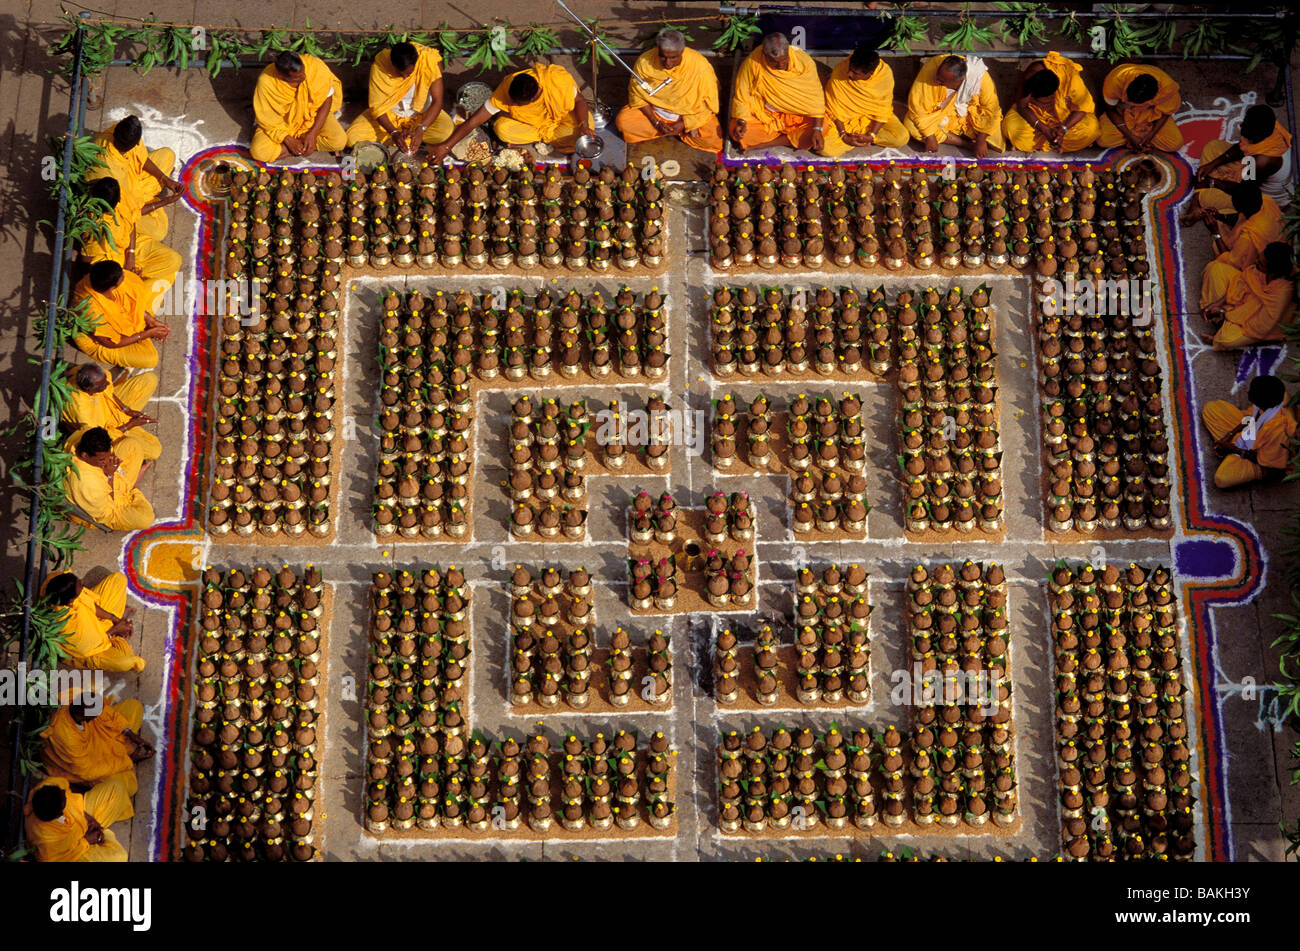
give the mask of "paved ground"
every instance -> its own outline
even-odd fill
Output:
[[[66,125],[66,87],[50,75],[40,26],[57,20],[56,4],[36,3],[26,10],[0,16],[0,94],[4,101],[0,153],[5,218],[0,224],[0,378],[6,380],[0,417],[14,418],[31,396],[32,320],[48,293],[49,244],[34,222],[49,215],[38,173],[46,139]],[[340,543],[330,552],[264,549],[257,554],[270,564],[285,558],[337,564],[327,577],[342,585],[331,641],[329,709],[334,712],[324,744],[326,850],[333,857],[401,858],[411,847],[376,844],[359,832],[362,755],[358,709],[339,700],[342,675],[365,676],[361,644],[337,635],[365,624],[360,585],[385,559],[363,526],[373,471],[373,447],[359,440],[346,446]],[[1012,648],[1026,678],[1016,703],[1027,825],[1012,841],[991,848],[984,837],[941,848],[953,854],[1049,855],[1056,847],[1046,677],[1034,675],[1050,662],[1043,633],[1045,601],[1030,583],[1062,550],[1043,538],[1030,499],[1008,503],[1014,547],[979,554],[1010,565],[1013,603],[1025,634]],[[130,107],[145,118],[183,158],[208,144],[248,140],[254,70],[225,71],[215,82],[195,69],[184,75],[159,70],[145,76],[113,68],[94,89],[87,127],[99,128]],[[689,675],[707,632],[679,617],[671,627],[676,670],[670,732],[680,753],[680,780],[695,772],[698,797],[679,796],[681,833],[671,846],[584,847],[492,846],[492,856],[712,857],[756,854],[753,848],[715,842],[710,816],[714,705]],[[1300,814],[1300,797],[1285,783],[1293,734],[1257,726],[1258,703],[1231,698],[1224,706],[1230,817],[1236,859],[1279,860],[1283,850],[1276,821]],[[1263,593],[1245,606],[1216,610],[1217,671],[1225,685],[1250,677],[1263,684],[1276,675],[1272,613],[1288,607],[1289,593],[1281,582],[1284,516],[1293,515],[1300,492],[1294,486],[1228,494],[1209,489],[1209,508],[1255,526],[1271,557]],[[889,393],[868,394],[867,414],[890,440],[873,458],[869,542],[811,552],[812,560],[865,560],[873,572],[872,601],[879,606],[893,605],[904,560],[890,538],[900,526],[898,492],[886,481],[893,436]],[[1003,438],[1025,466],[1035,464],[1039,444],[1033,415],[1015,412],[1034,403],[1031,378],[1018,364],[1030,354],[1022,288],[1006,283],[998,311],[999,369],[1004,391]],[[709,278],[698,240],[682,241],[685,227],[700,235],[698,212],[675,211],[668,294],[674,302],[672,351],[698,359],[705,329],[698,309],[680,303],[698,300]],[[475,588],[474,647],[489,663],[474,665],[474,721],[495,730],[508,723],[527,728],[505,709],[501,670],[505,655],[500,594],[494,586]],[[342,4],[267,3],[241,22],[364,27],[411,21],[410,5],[371,4],[361,13]],[[1221,65],[1178,64],[1168,68],[1183,85],[1185,102],[1206,110],[1221,96],[1233,101],[1272,76],[1243,77]],[[884,674],[902,659],[897,611],[878,607],[873,640],[873,703],[861,716],[841,719],[879,726],[890,718]],[[0,444],[1,571],[12,577],[21,570],[23,541],[7,467],[22,452],[12,438]],[[182,394],[189,368],[180,347],[163,347],[160,435],[168,448],[182,444]],[[124,683],[124,693],[154,705],[162,692],[161,660],[169,626],[165,612],[147,610],[138,645],[151,664],[142,676]],[[492,546],[507,544],[503,527],[482,517],[475,546],[453,556],[429,546],[407,559],[464,562],[473,581],[500,580],[491,568]],[[618,531],[599,495],[620,495],[629,482],[600,485],[592,509],[590,567],[600,563],[615,578]],[[162,6],[140,0],[99,6],[123,16],[156,10],[161,17],[223,25],[230,21],[229,5],[210,1]],[[344,413],[365,404],[373,342],[363,322],[349,320],[346,359],[366,371],[347,374]],[[1195,404],[1231,391],[1236,360],[1206,352],[1194,359]],[[776,561],[785,554],[782,489],[772,484],[760,506],[759,557]],[[687,495],[726,481],[677,449],[668,486]],[[175,467],[159,464],[148,487],[161,519],[176,515],[181,502]],[[584,14],[650,17],[663,7],[683,16],[683,4],[570,4]],[[133,858],[147,857],[151,811],[145,791],[153,786],[144,773],[131,840]],[[120,558],[121,540],[99,537],[77,561],[80,571],[113,566]],[[191,260],[196,219],[182,212],[174,213],[171,244]],[[674,360],[674,391],[693,383],[693,402],[703,407],[699,363]],[[506,546],[506,559],[549,565],[568,549]],[[840,840],[798,846],[798,854],[844,851],[873,856],[880,846]],[[1200,237],[1188,237],[1183,255],[1190,294],[1206,256]],[[762,593],[764,605],[778,610],[787,596],[788,573],[777,568]],[[453,6],[425,1],[420,21],[474,22]],[[542,14],[513,1],[496,5],[506,21],[528,21]],[[926,548],[926,559],[966,557],[969,545]],[[1168,560],[1168,545],[1142,544],[1140,560]],[[911,80],[915,61],[893,59],[900,90]],[[605,75],[600,95],[617,102],[622,81]],[[597,608],[608,624],[618,605],[607,590]],[[486,464],[477,470],[484,492],[491,492],[495,474]],[[480,424],[506,408],[499,401],[480,407]],[[365,73],[344,69],[341,74],[354,92]],[[1105,67],[1093,64],[1088,73],[1095,89]],[[349,317],[363,313],[363,294],[349,305]],[[995,76],[1010,75],[1015,65],[998,63]],[[789,848],[763,845],[764,854],[784,854]],[[717,724],[744,722],[744,717],[724,715]],[[1068,553],[1086,558],[1087,545]],[[560,716],[557,729],[577,722]]]

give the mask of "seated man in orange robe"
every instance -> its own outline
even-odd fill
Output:
[[[1207,143],[1202,152],[1192,202],[1181,220],[1185,226],[1198,219],[1208,220],[1214,211],[1231,211],[1231,192],[1244,181],[1256,181],[1264,193],[1278,202],[1285,200],[1288,183],[1292,136],[1277,120],[1272,110],[1267,105],[1259,104],[1249,108],[1243,117],[1239,140],[1236,144],[1219,139]],[[1254,161],[1248,178],[1246,169],[1251,166],[1248,158]]]
[[[334,114],[342,107],[343,92],[341,83],[324,62],[315,56],[284,50],[277,54],[275,61],[264,68],[258,79],[253,102],[256,124],[250,148],[251,157],[260,162],[274,162],[294,156],[308,156],[319,150],[337,154],[347,145],[347,134]]]
[[[1286,330],[1294,315],[1294,280],[1291,247],[1283,242],[1272,242],[1264,248],[1262,264],[1240,269],[1219,261],[1210,262],[1204,270],[1200,297],[1202,314],[1217,329],[1216,333],[1202,335],[1202,340],[1220,351],[1237,349],[1261,343],[1286,340]]]
[[[1257,183],[1243,182],[1232,192],[1230,212],[1215,212],[1206,223],[1214,237],[1215,260],[1232,266],[1241,270],[1261,262],[1263,250],[1267,245],[1282,238],[1285,222],[1279,207],[1272,199],[1263,195]]]
[[[74,305],[86,300],[87,315],[94,327],[90,333],[74,338],[73,344],[96,362],[134,369],[152,369],[157,366],[159,357],[153,341],[167,339],[170,331],[167,325],[153,317],[150,312],[154,296],[139,277],[112,261],[100,261],[91,266],[89,273],[79,281],[74,290]]]
[[[1155,67],[1135,64],[1124,64],[1114,68],[1104,80],[1102,92],[1106,105],[1100,120],[1100,130],[1097,144],[1103,148],[1124,146],[1138,152],[1158,151],[1177,152],[1183,144],[1183,137],[1172,117],[1181,104],[1181,94],[1178,84],[1163,71]]]
[[[821,152],[824,148],[825,95],[816,64],[806,52],[791,46],[783,33],[770,33],[748,56],[741,65],[736,78],[731,109],[730,138],[742,150],[777,145]]]
[[[126,773],[120,773],[94,786],[85,796],[72,792],[68,780],[58,777],[48,778],[35,786],[24,809],[26,840],[34,851],[37,862],[127,862],[128,854],[109,827],[132,816],[133,811]]]
[[[395,145],[404,153],[413,154],[422,143],[432,145],[446,140],[453,130],[453,120],[443,109],[444,89],[441,52],[418,43],[400,42],[376,55],[370,70],[367,110],[351,123],[347,130],[347,145],[353,146],[361,142],[374,141]]]
[[[1214,451],[1223,458],[1215,472],[1214,482],[1219,489],[1228,489],[1263,479],[1280,480],[1289,465],[1292,441],[1298,431],[1295,411],[1285,405],[1287,397],[1284,381],[1272,376],[1260,376],[1252,380],[1248,392],[1250,407],[1243,410],[1224,400],[1211,401],[1202,408],[1202,419],[1214,440]]]
[[[79,697],[56,709],[41,737],[44,742],[40,753],[48,775],[63,778],[76,785],[86,788],[123,773],[130,795],[137,789],[135,765],[155,755],[154,748],[139,735],[143,717],[143,707],[139,700],[130,699],[111,705],[101,700],[92,706],[87,704],[84,697]]]
[[[1030,62],[1021,78],[1021,94],[1011,111],[1004,118],[1005,135],[1012,148],[1027,153],[1049,151],[1067,153],[1091,147],[1100,133],[1094,102],[1082,79],[1082,66],[1053,51],[1043,59]]]
[[[825,145],[822,155],[837,157],[856,147],[878,146],[888,148],[904,148],[910,136],[894,111],[894,78],[892,70],[872,45],[862,44],[847,58],[835,66],[825,86],[827,124],[824,131]]]
[[[153,507],[137,486],[141,478],[152,465],[152,461],[145,461],[141,444],[133,440],[119,440],[115,447],[108,430],[97,427],[75,433],[68,441],[68,448],[75,454],[65,473],[65,490],[69,501],[81,508],[90,518],[114,531],[138,531],[149,527],[156,521]]]
[[[925,151],[936,152],[942,143],[970,149],[976,158],[986,158],[990,147],[998,151],[1004,151],[1003,114],[994,83],[981,57],[938,54],[923,63],[909,91],[907,113],[903,124],[910,135],[920,141]]]
[[[97,364],[87,362],[69,371],[71,385],[62,414],[62,421],[77,429],[101,427],[108,431],[115,447],[122,438],[139,441],[144,459],[153,460],[160,457],[162,448],[158,437],[142,428],[158,420],[142,412],[158,386],[158,376],[151,372],[138,373],[117,383]]]
[[[88,194],[106,207],[95,228],[82,242],[79,250],[83,260],[92,264],[101,261],[114,261],[137,274],[159,293],[171,285],[183,263],[179,253],[152,237],[139,227],[139,216],[122,196],[121,187],[115,178],[101,177],[91,183]]]
[[[539,142],[560,152],[571,152],[580,136],[591,131],[592,124],[589,107],[571,74],[561,65],[536,63],[533,67],[507,75],[498,85],[490,99],[454,131],[448,139],[430,149],[431,161],[440,161],[450,153],[452,148],[484,123],[493,120],[493,133],[507,145],[531,145]]]
[[[95,586],[87,587],[72,572],[64,572],[47,578],[42,594],[54,607],[68,607],[67,615],[58,645],[72,667],[120,672],[144,670],[145,660],[135,654],[127,640],[133,633],[131,618],[135,610],[126,606],[126,576],[119,572],[111,573]]]
[[[629,103],[617,115],[615,123],[626,142],[632,144],[674,135],[693,148],[709,152],[718,152],[724,146],[718,116],[720,106],[718,81],[713,67],[701,53],[686,47],[684,35],[678,30],[664,29],[657,34],[655,47],[644,52],[635,62],[629,85]]]
[[[159,241],[165,238],[168,226],[167,214],[163,209],[184,196],[184,185],[170,177],[176,162],[175,153],[169,147],[150,151],[142,143],[142,124],[138,117],[129,114],[110,129],[103,130],[95,136],[95,142],[103,148],[102,165],[86,174],[87,182],[107,176],[117,180],[130,213],[136,220],[140,233]]]

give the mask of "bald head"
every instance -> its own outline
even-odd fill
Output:
[[[77,387],[84,392],[93,394],[101,391],[105,388],[107,381],[107,374],[97,363],[86,363],[77,368],[74,379]]]

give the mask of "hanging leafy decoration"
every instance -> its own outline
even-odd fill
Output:
[[[928,24],[924,18],[901,15],[891,16],[892,29],[888,40],[883,44],[883,48],[910,53],[914,44],[922,43],[928,41]]]
[[[996,29],[1007,43],[1013,42],[1021,47],[1033,46],[1046,39],[1048,34],[1047,25],[1038,14],[1040,5],[1034,3],[1005,2],[997,4],[998,8],[1007,11],[1009,15],[998,22]]]
[[[726,19],[725,26],[719,36],[712,45],[713,49],[731,53],[748,44],[751,39],[761,32],[757,16],[731,16]]]

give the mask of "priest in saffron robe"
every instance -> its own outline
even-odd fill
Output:
[[[136,655],[127,639],[133,634],[132,610],[126,607],[126,576],[120,572],[112,572],[93,587],[85,586],[78,577],[69,571],[48,577],[42,592],[53,606],[68,608],[62,635],[58,645],[72,667],[120,672],[142,671],[146,660]]]
[[[1203,271],[1200,301],[1203,316],[1218,329],[1213,335],[1203,335],[1203,339],[1217,350],[1233,350],[1261,343],[1286,340],[1286,329],[1294,315],[1294,286],[1292,253],[1289,244],[1279,241],[1265,246],[1262,263],[1241,269],[1220,261],[1211,261]]]
[[[1285,223],[1282,213],[1276,202],[1263,194],[1257,182],[1242,182],[1231,194],[1231,209],[1225,212],[1215,211],[1207,224],[1214,236],[1215,260],[1242,269],[1261,262],[1264,248],[1271,243],[1282,239]]]
[[[152,372],[137,373],[117,383],[97,363],[85,363],[69,371],[70,389],[62,413],[62,421],[77,429],[101,427],[108,431],[115,447],[121,439],[139,441],[144,460],[155,460],[161,456],[161,444],[157,436],[144,430],[144,426],[156,423],[156,419],[142,412],[158,387],[158,376]]]
[[[347,146],[353,146],[361,142],[374,141],[397,145],[400,150],[409,154],[415,152],[422,143],[432,145],[445,141],[453,131],[452,119],[443,108],[444,88],[441,52],[414,42],[400,42],[376,55],[369,74],[368,108],[347,128]]]
[[[1004,117],[1005,138],[1012,148],[1025,153],[1042,152],[1069,153],[1093,146],[1100,131],[1093,98],[1082,80],[1082,66],[1052,50],[1044,59],[1030,62],[1021,78],[1021,93],[1014,107]]]
[[[816,64],[806,52],[791,45],[782,33],[770,33],[745,59],[737,73],[731,108],[730,138],[742,150],[776,145],[820,152],[825,147],[824,130],[826,107],[824,91]]]
[[[1003,115],[994,83],[981,57],[938,54],[923,64],[909,91],[907,113],[904,124],[910,135],[920,141],[925,151],[934,152],[944,143],[968,149],[978,158],[987,157],[989,147],[1001,152],[1005,147],[1002,128]]]
[[[589,107],[571,74],[562,65],[538,63],[528,69],[510,74],[501,81],[488,101],[456,129],[448,139],[433,148],[430,153],[433,160],[440,161],[462,140],[478,127],[492,119],[495,135],[508,145],[529,145],[540,142],[558,151],[572,151],[578,137],[592,129]]]
[[[132,800],[134,773],[120,773],[94,786],[84,796],[72,791],[67,778],[50,777],[35,785],[24,808],[26,840],[33,850],[38,862],[127,862],[128,854],[111,829],[112,825],[133,816]]]
[[[1258,104],[1248,109],[1242,119],[1239,142],[1233,143],[1218,138],[1207,143],[1201,154],[1192,203],[1181,219],[1184,226],[1198,219],[1209,220],[1214,211],[1231,211],[1231,192],[1244,181],[1256,181],[1263,193],[1281,205],[1286,201],[1289,179],[1292,136],[1267,105]]]
[[[86,787],[92,786],[118,774],[128,774],[127,783],[134,794],[136,764],[154,755],[154,748],[139,735],[143,717],[143,707],[139,700],[129,699],[116,704],[104,702],[97,713],[79,698],[56,709],[41,736],[43,743],[41,751],[42,760],[48,774],[66,779],[71,783]]]
[[[1225,400],[1209,401],[1202,409],[1202,419],[1214,440],[1214,449],[1222,458],[1213,478],[1219,489],[1233,488],[1266,478],[1276,481],[1283,476],[1290,462],[1292,441],[1298,431],[1295,410],[1285,405],[1287,397],[1284,381],[1272,376],[1260,376],[1253,379],[1248,390],[1249,408],[1242,409]]]
[[[114,531],[138,531],[149,527],[156,521],[152,504],[138,487],[139,480],[153,463],[144,459],[142,445],[134,440],[119,440],[115,446],[107,429],[97,427],[76,432],[68,441],[68,447],[74,457],[65,474],[65,490],[69,500],[97,522]]]
[[[347,145],[347,134],[334,114],[342,107],[343,86],[326,64],[317,57],[286,50],[280,52],[273,63],[267,65],[258,78],[253,101],[256,125],[250,148],[251,157],[260,162],[273,162],[294,156],[308,156],[318,151],[337,153]]]
[[[167,339],[170,331],[167,325],[153,317],[150,311],[156,294],[149,289],[139,277],[112,261],[101,261],[92,265],[88,274],[80,280],[74,289],[74,304],[86,299],[87,314],[94,327],[88,334],[74,338],[73,344],[95,362],[135,369],[152,369],[158,365],[158,353],[153,341]]]
[[[103,149],[102,165],[86,174],[88,182],[106,176],[116,179],[120,187],[122,200],[137,220],[137,231],[159,242],[167,236],[168,220],[164,208],[181,198],[184,193],[184,185],[171,177],[176,161],[175,153],[168,147],[149,151],[142,142],[143,129],[140,119],[133,115],[128,115],[111,128],[97,134],[94,141]]]
[[[632,144],[675,135],[692,148],[715,153],[723,148],[723,138],[718,116],[720,106],[718,81],[713,67],[703,55],[687,47],[682,32],[665,28],[657,34],[655,47],[640,54],[633,67],[634,76],[629,81],[629,103],[616,116],[615,123],[625,141]]]
[[[1176,152],[1182,147],[1184,139],[1172,117],[1181,104],[1181,93],[1178,85],[1167,73],[1153,66],[1134,64],[1124,64],[1114,68],[1103,81],[1102,93],[1106,106],[1100,119],[1100,130],[1097,144],[1103,148],[1126,147],[1139,152],[1157,151]]]
[[[910,136],[894,111],[894,78],[892,70],[871,45],[863,44],[834,68],[825,86],[826,116],[824,156],[837,157],[853,148],[864,147],[904,148],[908,143]]]
[[[80,253],[84,262],[114,261],[137,274],[152,286],[154,282],[160,282],[160,290],[172,285],[183,261],[178,253],[140,228],[141,220],[138,213],[122,197],[121,187],[114,177],[102,177],[91,182],[89,195],[103,204],[104,209],[93,232],[82,241]]]

